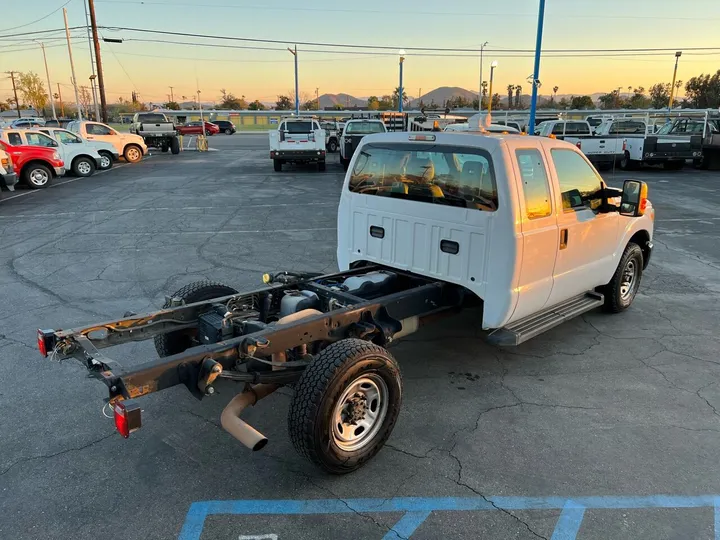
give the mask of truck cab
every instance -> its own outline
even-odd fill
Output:
[[[326,135],[325,130],[321,128],[318,119],[314,117],[283,117],[276,130],[269,131],[270,155],[276,172],[280,172],[284,163],[317,163],[319,171],[325,171],[326,147]]]
[[[463,286],[483,302],[483,329],[498,329],[527,320],[549,309],[590,296],[598,288],[608,288],[624,272],[629,278],[608,299],[615,308],[629,302],[651,253],[654,213],[651,203],[643,198],[641,213],[627,212],[616,202],[627,194],[607,187],[588,159],[574,145],[551,138],[444,132],[422,135],[391,133],[366,136],[351,161],[342,192],[338,213],[338,262],[341,270],[365,264],[376,263]],[[637,182],[627,189],[646,189]],[[629,251],[634,258],[628,263]]]
[[[346,171],[350,160],[363,137],[370,134],[387,132],[387,129],[383,121],[379,119],[352,119],[346,123],[341,137],[340,154],[340,161]]]
[[[68,130],[79,135],[84,139],[92,141],[101,141],[111,143],[119,154],[129,163],[138,163],[148,152],[148,146],[140,135],[129,133],[122,133],[105,124],[92,121],[71,121],[67,127]]]

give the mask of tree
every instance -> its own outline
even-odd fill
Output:
[[[289,97],[285,95],[281,95],[277,98],[275,110],[291,110],[293,107],[293,100]]]
[[[245,101],[244,96],[241,98],[236,98],[232,93],[228,93],[225,89],[221,89],[221,102],[216,106],[220,109],[243,110],[248,108],[247,102]]]
[[[649,88],[650,102],[651,106],[656,109],[660,109],[668,106],[670,95],[670,83],[657,83]]]
[[[32,71],[25,73],[19,73],[17,81],[17,88],[21,93],[24,102],[29,105],[37,111],[42,111],[48,102],[48,97],[43,83],[40,77]]]
[[[302,105],[300,109],[307,110],[318,110],[318,100],[314,99],[313,99],[305,101]]]
[[[168,101],[170,102],[166,102],[163,106],[163,108],[171,110],[180,110],[180,106],[177,102],[173,101]]]
[[[600,108],[605,109],[611,109],[619,107],[621,104],[618,90],[614,90],[610,92],[602,95],[597,99],[600,103]]]
[[[264,110],[266,109],[265,105],[257,100],[255,100],[248,105],[248,109],[257,111],[260,110]]]
[[[496,110],[500,108],[500,97],[498,93],[494,93],[492,97],[492,107],[495,111]]]
[[[561,109],[567,109],[570,107],[570,103],[566,97],[562,97],[558,103],[558,107]]]
[[[521,101],[522,87],[521,85],[517,85],[516,87],[515,85],[515,108],[520,110],[521,106]]]
[[[595,107],[594,103],[591,97],[587,95],[582,96],[573,96],[570,103],[570,109],[594,109]]]
[[[390,110],[396,107],[396,100],[391,95],[385,95],[380,98],[378,110]]]
[[[650,104],[650,100],[644,93],[646,88],[642,87],[638,87],[633,90],[633,94],[626,102],[628,108],[637,109],[641,109],[648,108]]]
[[[392,95],[392,108],[394,109],[398,108],[398,101],[399,87],[396,87]],[[409,101],[409,99],[405,91],[403,89],[402,95],[402,99],[403,105],[406,105]]]
[[[559,89],[559,87],[558,86],[554,86],[553,89],[553,95],[551,99],[551,101],[553,104],[556,100],[557,93]]]
[[[370,96],[367,101],[367,106],[369,110],[374,111],[378,110],[380,105],[379,100],[377,96]]]
[[[716,108],[720,107],[720,69],[714,75],[704,74],[689,79],[685,86],[687,100],[691,103],[694,108]]]
[[[513,95],[515,87],[515,86],[511,84],[507,86],[508,96],[508,107],[507,105],[508,110],[513,108]]]
[[[89,91],[86,86],[79,86],[78,98],[81,104],[79,104],[85,115],[88,117],[90,116],[90,112],[91,96]]]

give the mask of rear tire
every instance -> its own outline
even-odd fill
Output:
[[[23,179],[27,186],[33,189],[43,189],[48,187],[51,183],[53,176],[51,171],[47,166],[40,164],[30,164],[22,171]]]
[[[169,148],[169,147],[168,143],[162,143],[161,148],[161,152],[165,153],[168,152]]]
[[[639,288],[643,272],[644,260],[642,250],[637,244],[630,242],[626,247],[613,277],[611,281],[606,286],[602,287],[601,291],[605,296],[605,300],[604,309],[611,313],[618,313],[627,309],[632,303],[636,295]]]
[[[233,133],[232,130],[233,129],[228,128],[224,130],[227,135],[231,135]]]
[[[328,472],[335,474],[345,474],[360,468],[380,451],[392,432],[400,410],[402,398],[402,380],[398,364],[387,350],[370,342],[357,339],[345,339],[332,344],[322,351],[305,370],[296,384],[288,415],[288,428],[293,445],[298,453]]]
[[[72,166],[71,168],[74,175],[78,177],[87,177],[91,176],[95,172],[96,166],[94,162],[90,158],[84,157],[78,157],[72,162]]]
[[[124,148],[123,156],[128,163],[136,163],[142,160],[143,153],[140,147],[131,143]]]
[[[179,140],[177,136],[173,136],[170,142],[170,145],[171,153],[175,155],[180,153],[180,144]]]
[[[282,161],[278,159],[274,159],[273,161],[274,171],[277,172],[281,172],[282,170]]]
[[[324,172],[326,169],[326,162],[324,161],[318,161],[318,171],[320,172]]]
[[[336,152],[338,149],[338,144],[336,140],[335,139],[331,139],[328,144],[328,146],[327,150],[332,153]]]
[[[637,169],[638,165],[637,161],[630,159],[629,151],[625,151],[624,156],[620,160],[620,168],[624,170],[633,170]]]
[[[204,280],[189,284],[179,290],[172,295],[173,298],[179,298],[183,300],[185,305],[224,296],[235,294],[239,291],[233,288],[218,282]],[[197,345],[195,338],[197,330],[192,329],[186,329],[155,336],[154,343],[157,354],[161,357],[168,356],[182,352],[191,347]],[[163,309],[171,307],[170,302],[165,302]]]

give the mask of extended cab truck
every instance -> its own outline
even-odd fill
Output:
[[[68,124],[67,129],[79,135],[83,138],[92,141],[103,141],[112,144],[120,155],[129,163],[136,163],[140,161],[144,155],[148,153],[148,148],[142,137],[136,134],[124,133],[120,133],[109,126],[101,123],[89,121],[73,121]]]
[[[67,137],[63,136],[63,140],[56,139],[44,132],[32,130],[2,130],[0,134],[1,139],[13,145],[22,145],[37,146],[56,149],[64,162],[68,165],[68,170],[80,177],[88,177],[93,175],[95,171],[102,164],[102,158],[94,146],[83,142],[80,138],[67,131]]]
[[[147,146],[160,148],[162,152],[167,152],[169,148],[173,154],[179,154],[180,150],[180,143],[177,135],[178,133],[174,124],[165,114],[153,112],[139,112],[134,115],[132,124],[129,129],[130,133],[141,136]]]
[[[643,182],[627,180],[623,190],[607,188],[587,159],[573,145],[552,139],[513,135],[501,136],[466,133],[405,133],[368,134],[353,157],[341,191],[337,227],[339,272],[324,275],[283,272],[264,276],[265,287],[242,293],[229,286],[207,281],[192,283],[167,297],[163,310],[68,330],[38,330],[39,352],[52,358],[74,357],[107,386],[116,427],[125,438],[142,425],[142,396],[183,383],[197,399],[218,394],[215,389],[228,380],[247,384],[222,410],[221,426],[250,449],[260,450],[268,439],[239,418],[243,410],[287,383],[294,386],[288,414],[289,436],[298,452],[330,473],[348,473],[362,466],[382,448],[397,421],[402,399],[401,368],[386,349],[386,345],[468,305],[492,343],[513,346],[588,310],[603,306],[610,312],[622,312],[633,303],[652,249],[654,211]],[[124,368],[111,360],[104,348],[153,337],[159,358]]]
[[[580,148],[592,163],[600,169],[608,169],[623,158],[626,143],[623,137],[604,135],[600,133],[593,134],[593,129],[587,121],[571,120],[555,120],[543,122],[540,126],[539,135],[564,140]]]
[[[18,180],[11,157],[3,148],[0,148],[0,191],[14,191],[14,187]]]
[[[0,147],[11,156],[15,171],[27,186],[33,189],[40,189],[48,187],[54,178],[64,175],[66,171],[64,162],[56,149],[39,146],[31,146],[27,145],[15,146],[8,144],[0,138]]]
[[[278,129],[269,131],[270,154],[276,172],[281,172],[283,163],[317,163],[319,171],[326,171],[326,145],[325,132],[321,127],[316,117],[287,117],[282,119],[278,126]]]
[[[386,126],[382,120],[364,119],[352,119],[347,122],[341,136],[340,155],[340,161],[346,171],[353,155],[356,149],[359,145],[363,137],[370,134],[387,132]]]

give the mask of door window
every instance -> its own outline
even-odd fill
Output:
[[[32,133],[30,132],[26,134],[26,137],[29,145],[37,146],[50,147],[56,147],[57,143],[50,137],[44,134],[40,133]]]
[[[539,151],[535,149],[518,149],[516,154],[523,184],[526,212],[527,219],[534,219],[549,216],[551,212],[550,192],[547,177],[546,169]]]
[[[551,149],[551,155],[556,170],[561,192],[564,211],[573,211],[588,208],[595,210],[601,205],[602,201],[597,192],[602,189],[602,183],[597,174],[581,155],[573,150],[559,149]]]
[[[583,135],[590,135],[590,130],[588,125],[583,123],[577,122],[573,122],[568,124],[566,129],[567,129],[569,133],[570,128],[574,134]]]
[[[9,132],[8,137],[9,144],[14,145],[12,146],[22,145],[23,143],[21,136],[17,133],[10,133]]]
[[[88,134],[97,135],[114,135],[114,132],[109,128],[103,125],[99,124],[91,123],[86,124],[86,130]]]
[[[64,144],[81,144],[82,140],[75,135],[66,131],[56,131],[55,136],[57,140]]]
[[[552,130],[552,134],[559,135],[563,135],[564,131],[564,124],[560,123],[558,123],[554,125]]]

